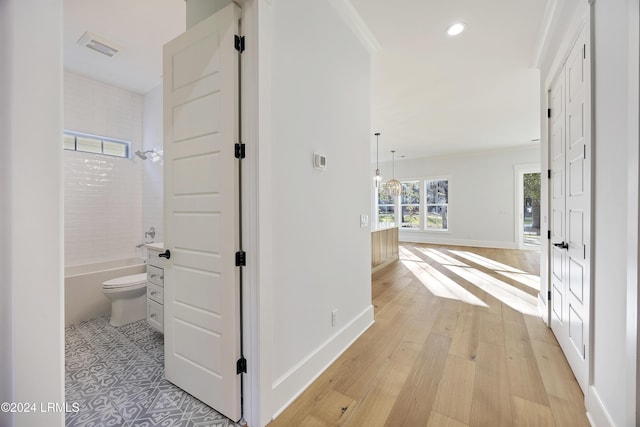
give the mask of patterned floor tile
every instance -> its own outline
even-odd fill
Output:
[[[79,427],[87,427],[102,426],[106,427],[111,426],[119,426],[123,425],[125,421],[119,411],[105,395],[98,395],[92,399],[85,401],[85,405],[79,404],[81,405],[81,409],[77,416],[73,418],[73,425]]]
[[[185,420],[180,417],[177,417],[170,414],[165,415],[161,414],[154,414],[134,420],[129,425],[133,427],[193,427],[193,425],[189,420]]]
[[[68,413],[66,417],[66,427],[158,427],[235,427],[239,426],[169,382],[164,377],[164,355],[163,336],[150,328],[144,320],[117,328],[110,325],[107,316],[67,327],[65,331],[65,359],[66,399],[69,404],[76,403],[81,407],[79,413]]]
[[[137,394],[132,394],[128,395],[126,400],[123,400],[116,404],[117,409],[122,415],[125,420],[134,420],[144,415],[147,411],[147,409],[152,403],[155,398],[153,390],[147,389]]]
[[[224,427],[237,426],[232,421],[218,413],[212,409],[208,407],[208,411],[202,411],[207,412],[206,414],[202,413],[193,414],[190,420],[193,424],[194,427]]]

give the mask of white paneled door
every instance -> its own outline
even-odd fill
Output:
[[[238,173],[234,150],[238,132],[238,53],[233,46],[240,16],[238,5],[231,4],[164,46],[163,72],[164,86],[164,184],[165,246],[171,253],[165,265],[165,366],[167,379],[226,416],[236,421],[241,418],[241,385],[236,363],[240,356],[240,334],[238,269],[235,265],[235,253],[238,249]]]
[[[584,393],[588,384],[588,369],[590,302],[590,197],[591,192],[590,175],[590,158],[591,150],[589,133],[588,76],[588,53],[584,29],[570,51],[564,66],[551,88],[549,96],[551,112],[549,129],[551,177],[550,182],[551,210],[550,215],[551,245],[550,249],[551,291],[551,326]]]

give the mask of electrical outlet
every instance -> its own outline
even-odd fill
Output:
[[[337,314],[338,310],[337,309],[333,309],[331,313],[331,326],[333,327],[336,325],[337,321]]]
[[[360,227],[363,228],[367,227],[369,223],[369,220],[368,215],[361,214],[360,217]]]

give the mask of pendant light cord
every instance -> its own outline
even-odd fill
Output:
[[[378,171],[379,169],[379,137],[380,133],[376,133],[376,167]]]
[[[381,179],[379,167],[379,137],[380,133],[378,132],[374,134],[376,137],[376,168],[375,185],[377,189],[380,183],[381,183]]]
[[[392,150],[392,178],[395,179],[395,150]]]

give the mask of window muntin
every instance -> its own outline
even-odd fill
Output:
[[[128,157],[128,148],[125,144],[118,142],[103,140],[103,154],[119,157]]]
[[[427,180],[425,183],[425,195],[426,217],[426,223],[425,228],[428,230],[448,230],[448,179],[439,179],[435,180]]]
[[[97,139],[82,137],[77,136],[76,139],[76,147],[75,151],[87,152],[88,153],[102,154],[102,140]]]
[[[381,224],[389,225],[395,223],[396,198],[392,196],[387,194],[384,190],[382,185],[378,185],[378,221]]]
[[[76,147],[76,139],[74,135],[72,135],[64,134],[64,142],[63,142],[65,151],[66,150],[70,150],[75,151]]]
[[[401,181],[402,189],[402,193],[400,197],[401,227],[407,229],[420,229],[420,180],[414,180],[412,181]]]
[[[129,158],[130,148],[130,142],[111,138],[98,136],[70,131],[64,131],[63,146],[65,150],[90,153],[125,158]]]

